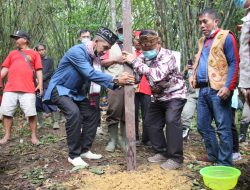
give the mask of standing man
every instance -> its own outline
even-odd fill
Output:
[[[213,162],[221,165],[232,166],[232,151],[233,147],[232,132],[232,128],[231,97],[237,82],[239,61],[237,45],[235,38],[230,31],[218,28],[219,20],[217,13],[214,9],[204,9],[199,15],[200,28],[204,35],[199,41],[199,49],[194,66],[194,74],[190,79],[191,85],[196,88],[200,88],[198,100],[197,113],[197,127],[199,132],[204,140],[207,153],[207,157],[200,159],[202,161]],[[211,123],[214,118],[217,128],[216,132]],[[216,136],[217,132],[219,139],[219,144],[216,137]]]
[[[48,87],[49,82],[54,72],[54,60],[46,55],[47,49],[45,44],[39,44],[37,45],[36,45],[35,49],[39,54],[41,58],[42,62],[43,70],[42,68],[43,76],[43,87],[44,93],[45,93]],[[36,107],[38,114],[37,113],[38,121],[40,126],[43,127],[43,120],[44,120],[43,116],[43,112],[52,114],[53,124],[53,129],[59,129],[59,122],[60,116],[58,111],[57,113],[57,107],[54,105],[48,105],[43,103],[42,101],[42,97],[37,97],[36,100]]]
[[[108,50],[117,41],[117,36],[107,28],[101,27],[97,33],[91,45],[87,46],[83,43],[74,46],[67,51],[61,60],[57,69],[50,82],[44,97],[44,101],[49,101],[53,104],[57,105],[60,110],[64,113],[66,120],[66,125],[65,123],[69,153],[68,161],[75,166],[87,166],[88,164],[83,161],[81,157],[91,159],[98,159],[102,157],[101,155],[94,154],[88,149],[90,149],[96,134],[97,124],[96,126],[92,116],[95,109],[86,97],[86,95],[89,90],[89,83],[92,81],[106,88],[115,89],[120,85],[129,84],[134,84],[134,77],[126,73],[122,73],[121,75],[114,77],[95,70],[92,66],[93,60],[104,54],[102,53]],[[85,90],[81,87],[85,85]]]
[[[137,86],[135,96],[135,127],[136,141],[139,142],[139,112],[141,109],[142,121],[142,143],[146,145],[150,145],[149,137],[148,134],[145,121],[146,115],[147,112],[151,101],[151,93],[152,95],[148,81],[145,75],[143,77],[142,75],[140,82]],[[134,38],[133,42],[135,50],[136,57],[138,57],[141,55],[142,51],[139,41],[139,36],[141,31],[134,31]]]
[[[0,144],[5,144],[11,137],[11,129],[13,121],[13,117],[18,103],[19,102],[21,108],[28,119],[32,134],[31,135],[31,142],[36,145],[39,143],[36,133],[37,126],[36,109],[36,97],[35,92],[39,91],[42,96],[43,92],[43,86],[42,65],[40,56],[37,52],[29,48],[30,38],[29,34],[25,31],[19,30],[14,35],[10,35],[10,37],[15,39],[17,49],[10,52],[2,64],[1,75],[2,80],[8,75],[7,83],[4,89],[3,99],[2,101],[1,110],[3,117],[3,125],[5,129],[5,136],[0,140]],[[35,73],[37,77],[37,86],[35,86],[34,77]]]
[[[159,34],[152,30],[143,30],[140,34],[139,41],[142,48],[142,55],[137,58],[132,54],[125,52],[123,54],[124,61],[131,64],[135,72],[141,75],[145,75],[148,79],[154,100],[151,103],[146,116],[145,122],[148,129],[149,139],[156,153],[154,156],[148,158],[148,161],[154,163],[165,161],[161,166],[162,169],[174,170],[180,168],[184,160],[183,151],[183,145],[181,121],[181,113],[186,101],[187,90],[182,75],[178,70],[175,58],[171,50],[165,49],[161,47]],[[166,139],[163,131],[166,124]]]
[[[126,131],[125,126],[125,116],[124,93],[124,89],[125,88],[121,87],[114,90],[108,90],[108,103],[107,116],[106,120],[108,129],[109,139],[108,145],[106,146],[105,150],[110,152],[114,152],[116,147],[117,141],[124,152],[126,148],[125,141],[126,136],[125,131]],[[104,56],[102,56],[102,66],[105,67],[104,72],[113,76],[113,77],[121,74],[124,70],[122,59],[123,37],[123,28],[121,23],[118,23],[116,33],[118,37],[118,40]],[[120,124],[120,132],[121,136],[118,137],[118,127]]]
[[[188,139],[190,130],[192,123],[193,118],[197,110],[197,103],[198,95],[197,97],[198,92],[196,91],[199,89],[193,89],[189,84],[189,78],[192,74],[193,62],[191,58],[186,65],[182,73],[183,73],[183,76],[186,81],[186,84],[188,88],[188,92],[187,101],[183,109],[181,117],[181,121],[183,130],[183,139],[186,140]]]
[[[80,43],[84,43],[91,40],[91,35],[89,30],[80,30],[78,34],[79,35],[79,39],[78,39]]]
[[[246,101],[250,108],[250,105],[250,58],[250,0],[234,0],[237,6],[240,7],[245,8],[246,10],[246,14],[244,18],[242,19],[243,23],[241,31],[240,44],[240,51],[239,49],[240,57],[240,73],[239,86],[241,89],[245,97]]]
[[[240,48],[239,52],[240,56],[240,68],[239,85],[238,85],[245,98],[245,101],[240,124],[240,142],[245,142],[246,140],[248,127],[250,122],[250,72],[249,67],[250,69],[250,0],[234,0],[236,6],[241,8],[245,8],[246,12],[245,16],[242,19],[243,22],[241,30],[240,43]]]

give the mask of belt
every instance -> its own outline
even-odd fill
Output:
[[[209,85],[209,83],[207,82],[199,82],[198,85],[199,89],[200,88],[208,87]]]

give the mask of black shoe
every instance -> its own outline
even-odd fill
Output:
[[[240,134],[239,138],[239,142],[242,143],[242,142],[246,142],[246,135],[242,134]]]

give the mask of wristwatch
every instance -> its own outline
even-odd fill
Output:
[[[117,76],[116,74],[115,78],[114,76],[112,81],[115,85],[119,86],[118,74]]]

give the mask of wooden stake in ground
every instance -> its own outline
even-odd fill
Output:
[[[127,170],[135,170],[136,166],[136,150],[135,129],[135,118],[134,97],[134,90],[133,86],[125,86],[125,115],[126,131],[126,135],[127,157]],[[131,0],[124,0],[122,1],[123,23],[123,33],[124,37],[123,50],[124,50],[131,53],[132,51],[132,26],[131,5]],[[126,65],[124,65],[125,70],[126,72],[133,73],[132,69]]]

